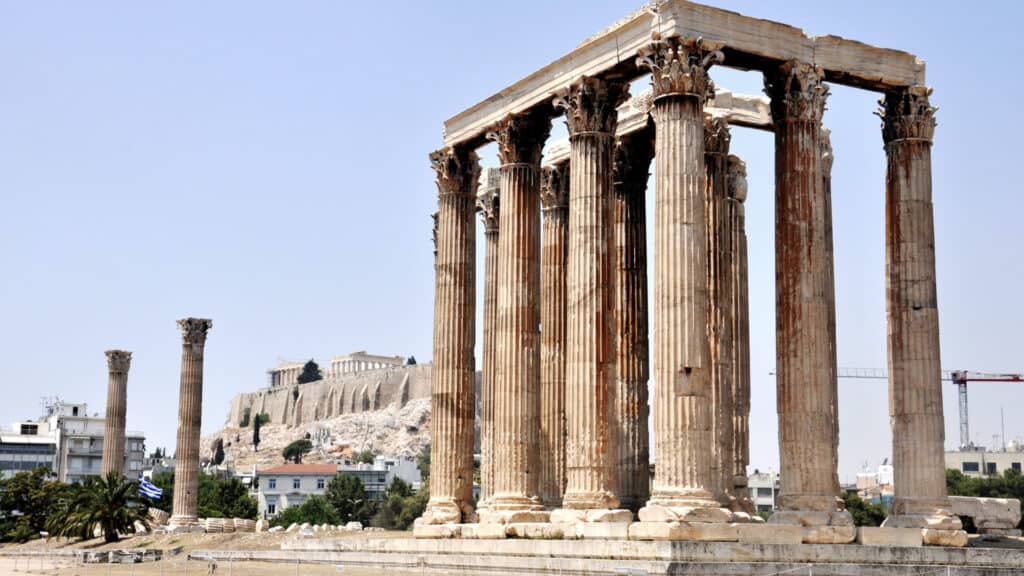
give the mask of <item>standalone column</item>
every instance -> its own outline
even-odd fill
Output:
[[[883,134],[888,163],[886,179],[886,220],[889,395],[893,440],[895,499],[886,526],[925,528],[925,543],[962,546],[967,544],[959,519],[951,514],[945,483],[943,410],[934,244],[934,223],[931,184],[931,145],[935,128],[934,109],[929,103],[930,89],[917,86],[887,94],[882,102]]]
[[[471,150],[447,148],[431,154],[431,162],[437,174],[438,200],[438,219],[433,346],[430,499],[419,524],[439,524],[472,521],[473,454],[475,414],[475,216],[479,166],[476,154]]]
[[[483,219],[485,239],[485,268],[483,310],[483,334],[480,431],[481,437],[481,485],[478,509],[486,506],[486,502],[492,492],[495,463],[494,459],[493,434],[494,408],[496,317],[497,291],[497,258],[499,226],[499,190],[489,188],[478,195],[477,206]]]
[[[738,157],[730,154],[728,183],[729,211],[734,250],[734,258],[732,264],[732,296],[731,321],[734,337],[733,360],[733,475],[733,486],[739,509],[754,517],[756,510],[749,497],[747,469],[749,462],[750,369],[750,352],[747,242],[745,230],[745,210],[744,203],[747,196],[746,164]]]
[[[617,494],[621,506],[635,512],[646,502],[650,491],[649,419],[648,395],[649,361],[646,220],[646,194],[650,165],[654,151],[654,135],[653,124],[643,130],[620,138],[615,146],[613,209],[615,256],[614,285],[615,303],[615,359],[616,371],[612,431],[616,448]]]
[[[565,405],[566,351],[566,279],[568,259],[569,199],[569,163],[563,162],[555,166],[544,168],[541,197],[543,206],[541,332],[541,428],[540,493],[544,506],[556,509],[561,503],[566,484],[566,428]]]
[[[707,283],[709,295],[708,320],[710,343],[711,390],[713,403],[712,416],[712,485],[715,496],[723,506],[733,509],[736,500],[733,491],[733,372],[734,338],[732,322],[732,264],[734,260],[731,229],[732,221],[728,213],[728,181],[730,132],[726,118],[705,118],[705,172],[707,244]]]
[[[127,378],[131,360],[131,352],[120,350],[108,350],[106,354],[109,374],[107,399],[101,468],[101,475],[105,477],[114,472],[124,474],[125,454],[125,434]]]
[[[202,409],[203,365],[205,340],[213,322],[208,319],[187,318],[176,321],[183,337],[177,440],[176,448],[174,494],[172,513],[169,523],[172,527],[191,527],[197,524],[197,508],[200,455],[200,440]]]
[[[656,471],[651,501],[638,513],[642,523],[676,521],[728,522],[731,516],[713,497],[711,463],[711,378],[707,324],[708,299],[704,185],[704,135],[703,104],[714,89],[706,68],[722,54],[698,40],[672,38],[664,41],[657,40],[644,52],[639,63],[651,68],[654,93],[653,117],[656,127],[655,161],[656,191],[655,197],[654,346],[655,395],[654,410]]]
[[[480,522],[545,521],[547,517],[539,497],[540,387],[540,165],[542,148],[550,130],[550,118],[547,111],[536,110],[506,117],[489,136],[497,141],[501,169],[498,253],[497,355],[497,376],[494,399],[494,487],[487,515],[481,514]]]
[[[552,514],[552,521],[586,520],[590,516],[587,511],[615,509],[619,504],[615,488],[617,474],[614,467],[615,448],[609,425],[614,420],[613,397],[615,376],[613,250],[612,200],[614,135],[617,123],[617,108],[627,95],[626,84],[585,76],[572,84],[555,104],[565,109],[570,142],[569,260],[567,275],[565,414],[566,418],[566,488],[561,509]],[[629,521],[632,515],[627,509],[618,514],[601,518]]]
[[[834,335],[830,334],[834,289],[829,286],[832,255],[826,238],[829,225],[820,149],[821,122],[828,90],[822,81],[822,71],[806,63],[790,61],[766,75],[766,93],[770,96],[776,143],[776,227],[777,405],[779,420],[781,492],[778,501],[779,510],[769,521],[814,526],[834,525],[837,529],[808,531],[805,542],[849,542],[856,536],[850,514],[842,510],[835,464],[837,443],[834,413],[835,374],[832,365]]]

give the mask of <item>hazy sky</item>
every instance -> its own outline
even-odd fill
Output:
[[[128,428],[145,430],[149,446],[174,446],[181,340],[173,320],[189,315],[213,318],[206,359],[204,433],[222,425],[231,396],[266,384],[266,370],[280,358],[320,360],[356,350],[431,357],[433,280],[430,216],[437,196],[426,154],[440,146],[442,121],[567,52],[580,41],[639,6],[635,1],[402,2],[22,2],[0,1],[0,271],[0,358],[4,366],[0,423],[37,416],[40,396],[56,395],[104,410],[106,382],[105,348],[124,348],[135,352],[129,379]],[[1019,163],[1021,80],[1018,69],[1020,4],[890,1],[854,2],[719,0],[717,6],[802,27],[808,34],[834,34],[913,52],[925,60],[939,124],[933,158],[943,367],[1022,372],[1021,201],[1014,182]],[[874,93],[833,86],[825,121],[834,133],[833,187],[839,365],[885,368],[884,245],[884,156]],[[752,467],[777,466],[774,370],[773,141],[770,134],[736,129],[731,150],[747,160],[753,384]],[[865,460],[874,465],[890,454],[886,383],[846,379],[841,385],[840,478],[850,480]],[[1006,406],[1006,438],[1023,436],[1024,386],[979,383],[970,387],[972,437],[990,445]],[[721,87],[759,94],[761,75],[717,69],[712,74]],[[946,446],[958,442],[955,387],[946,383]],[[484,161],[496,165],[492,147]]]

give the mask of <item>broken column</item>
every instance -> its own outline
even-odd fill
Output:
[[[829,286],[832,255],[825,235],[829,227],[820,148],[822,117],[828,92],[821,69],[803,62],[787,61],[765,75],[766,93],[770,96],[776,147],[776,212],[777,406],[779,421],[781,487],[777,510],[769,522],[814,527],[805,531],[805,542],[842,543],[854,541],[855,531],[851,515],[842,508],[836,468],[837,432],[833,411],[836,373],[831,369],[834,335],[830,334],[834,290]]]
[[[480,169],[476,153],[471,150],[450,147],[431,153],[431,161],[437,175],[438,201],[433,347],[430,500],[417,525],[456,523],[472,520],[473,453],[475,414],[475,227],[476,193]]]
[[[958,517],[954,515],[946,491],[944,449],[944,428],[935,264],[934,225],[931,185],[931,146],[935,127],[934,108],[929,104],[930,89],[920,85],[887,93],[882,101],[883,135],[887,157],[886,190],[886,221],[889,400],[892,429],[895,496],[891,512],[883,526],[923,528],[925,544],[965,546],[967,541]]]
[[[198,524],[198,489],[200,458],[200,438],[201,428],[204,349],[208,331],[213,323],[210,319],[187,318],[176,321],[183,337],[178,426],[175,456],[175,473],[173,507],[169,525],[173,528],[195,528]]]
[[[635,512],[647,501],[650,492],[649,417],[648,392],[649,364],[647,250],[646,237],[646,194],[650,165],[654,151],[654,126],[649,124],[645,129],[618,138],[615,147],[613,209],[615,256],[614,282],[615,306],[615,359],[616,373],[611,426],[617,455],[613,462],[617,472],[616,493],[622,507]]]
[[[499,206],[498,175],[496,170],[489,169],[485,172],[487,177],[486,187],[478,196],[477,205],[483,221],[485,241],[485,269],[483,311],[483,342],[480,411],[481,457],[480,468],[481,476],[478,508],[485,506],[493,488],[494,460],[493,438],[495,365],[495,335],[497,292],[497,258],[499,223]],[[495,180],[491,186],[490,180],[492,175]]]
[[[569,162],[543,168],[541,199],[543,207],[543,224],[541,270],[541,407],[541,448],[539,490],[544,507],[555,508],[560,507],[566,484],[566,452],[565,385],[566,363],[566,272],[568,263],[569,191]]]
[[[124,474],[125,454],[125,433],[126,411],[127,378],[131,360],[131,352],[120,350],[107,350],[106,354],[108,366],[108,385],[104,433],[102,449],[101,474],[104,478],[113,472]]]

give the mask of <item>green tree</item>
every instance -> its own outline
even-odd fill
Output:
[[[297,384],[303,384],[318,381],[322,379],[322,375],[318,365],[313,359],[310,359],[303,367],[302,371],[297,378]]]
[[[63,513],[50,518],[46,526],[51,536],[74,537],[89,540],[97,527],[101,528],[105,542],[110,543],[119,541],[119,533],[134,532],[134,526],[137,521],[148,528],[148,504],[145,498],[138,495],[138,482],[127,479],[118,472],[113,472],[104,477],[87,477],[84,483],[67,503]]]
[[[171,513],[173,506],[174,482],[174,472],[171,470],[166,470],[153,474],[150,482],[155,486],[163,490],[160,499],[149,499],[150,507],[156,508]]]
[[[11,541],[22,542],[38,537],[40,532],[44,530],[48,518],[60,514],[64,503],[73,493],[76,487],[56,481],[49,467],[42,467],[20,472],[9,478],[0,482],[0,541]]]
[[[302,457],[307,453],[312,450],[312,442],[308,439],[304,438],[295,441],[286,446],[282,452],[282,455],[286,461],[291,461],[297,464],[301,463]]]
[[[262,425],[261,418],[258,414],[253,423],[253,435],[252,442],[254,447],[254,451],[258,451],[258,447],[261,441],[260,436],[260,430]]]
[[[282,511],[271,520],[271,525],[287,527],[293,523],[327,524],[336,525],[341,522],[338,512],[325,497],[315,495],[308,498],[300,506],[291,506]]]
[[[396,477],[385,491],[383,502],[371,521],[371,525],[387,529],[408,530],[423,512],[429,499],[429,488],[426,484],[418,491],[413,493],[411,485]]]
[[[355,475],[339,472],[329,482],[324,496],[337,511],[342,522],[357,521],[366,524],[375,511],[372,503],[367,496],[362,481]]]
[[[246,487],[238,478],[230,478],[224,479],[208,474],[201,474],[199,479],[198,510],[200,517],[242,518],[255,519],[257,514],[257,506],[255,500],[250,496]]]
[[[213,464],[218,466],[222,464],[225,458],[225,454],[223,440],[224,439],[218,438],[215,443],[214,450],[214,454],[212,462]]]
[[[887,516],[881,504],[873,503],[861,499],[857,494],[844,492],[842,495],[846,510],[850,512],[856,526],[880,526]]]
[[[406,362],[406,366],[412,366],[417,364],[417,362],[414,356],[410,355],[407,359]]]
[[[427,481],[430,475],[431,455],[431,448],[429,444],[427,444],[417,458],[417,467],[423,480]]]
[[[377,454],[373,450],[369,449],[364,449],[355,455],[353,460],[357,463],[373,464],[375,460]]]

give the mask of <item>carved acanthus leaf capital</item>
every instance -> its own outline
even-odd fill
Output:
[[[704,115],[704,148],[706,154],[728,154],[731,140],[731,134],[727,119],[723,117],[713,117],[710,115]]]
[[[195,318],[191,318],[178,319],[177,324],[182,333],[183,339],[183,343],[192,345],[201,346],[205,344],[207,333],[212,326],[212,320],[208,319]]]
[[[583,76],[568,88],[557,94],[554,103],[555,107],[564,109],[566,122],[570,137],[582,133],[601,133],[614,134],[616,128],[618,115],[617,109],[628,97],[628,84],[618,81],[611,81],[589,76]]]
[[[877,113],[883,120],[883,140],[887,143],[898,140],[906,139],[932,141],[936,124],[934,114],[938,109],[930,105],[929,99],[932,92],[931,88],[923,86],[914,86],[887,93],[879,102],[881,106]]]
[[[744,202],[747,197],[748,189],[746,167],[745,162],[737,156],[733,155],[729,155],[728,171],[727,173],[728,193],[731,198],[739,202]]]
[[[105,352],[108,364],[108,370],[111,372],[125,373],[129,371],[132,354],[130,351],[118,350],[109,350]]]
[[[819,143],[819,147],[823,173],[827,176],[830,175],[832,169],[834,157],[833,150],[831,143],[831,130],[826,128],[822,128]]]
[[[496,232],[499,228],[500,202],[500,197],[498,191],[494,190],[487,190],[478,195],[476,206],[481,215],[484,226],[485,232]]]
[[[569,181],[570,171],[568,162],[562,162],[556,165],[544,167],[542,174],[541,189],[540,197],[544,211],[567,208],[569,203]]]
[[[709,76],[707,70],[711,65],[724,59],[720,44],[709,42],[701,38],[689,38],[671,37],[663,40],[659,34],[653,34],[652,43],[640,50],[637,60],[637,66],[651,70],[654,98],[670,95],[688,95],[698,97],[702,103],[714,95],[714,85]]]
[[[824,113],[826,101],[829,94],[829,87],[823,82],[824,74],[823,69],[808,63],[794,60],[782,63],[775,71],[765,74],[765,92],[771,99],[770,106],[774,122],[780,122],[791,120],[803,120],[820,122]]]
[[[646,184],[649,177],[650,164],[654,154],[654,131],[652,123],[648,121],[647,127],[642,130],[616,138],[613,160],[614,183],[619,184]]]
[[[494,129],[486,134],[487,139],[497,142],[499,158],[502,164],[531,164],[539,167],[542,155],[542,150],[550,132],[551,124],[550,116],[538,107],[522,113],[509,115],[498,122]]]
[[[430,154],[431,164],[437,174],[436,179],[439,197],[450,196],[475,196],[479,179],[480,169],[478,156],[474,150],[454,147],[446,147]]]

